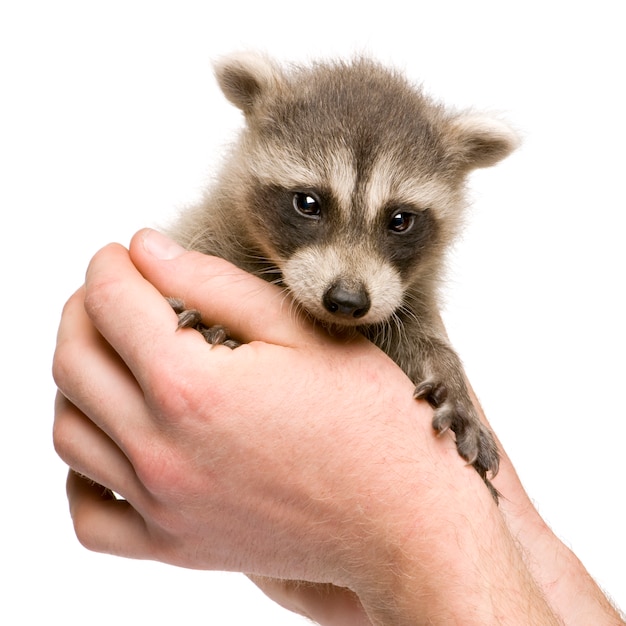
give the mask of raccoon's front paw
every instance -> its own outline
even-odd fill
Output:
[[[434,408],[433,427],[439,435],[451,429],[455,435],[457,449],[462,458],[472,465],[483,479],[495,500],[498,501],[498,493],[489,480],[488,475],[492,477],[497,474],[499,467],[499,454],[496,442],[491,432],[480,420],[469,397],[465,398],[456,396],[443,383],[434,381],[425,381],[416,387],[414,395],[416,399],[424,399]]]
[[[199,311],[194,309],[187,309],[182,300],[175,298],[166,298],[168,302],[178,316],[178,328],[193,328],[202,334],[206,341],[212,345],[223,345],[232,349],[236,348],[241,344],[230,337],[227,329],[220,325],[216,325],[209,327],[205,326],[201,320],[201,315]]]

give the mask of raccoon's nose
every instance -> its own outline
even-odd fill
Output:
[[[340,282],[331,286],[325,293],[323,297],[323,303],[325,308],[331,313],[355,318],[357,319],[363,317],[369,310],[371,305],[369,296],[366,290],[362,287],[355,289],[347,289]]]

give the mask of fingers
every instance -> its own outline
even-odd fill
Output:
[[[80,289],[68,301],[64,309],[59,328],[53,366],[53,375],[57,385],[64,396],[110,438],[128,455],[132,449],[132,444],[138,433],[146,435],[153,431],[154,425],[147,415],[143,391],[125,364],[94,327],[85,310],[85,289]],[[76,458],[71,465],[78,469]]]
[[[149,558],[152,553],[151,543],[144,521],[128,502],[114,498],[100,486],[70,470],[66,486],[71,515],[77,537],[84,546],[93,551],[140,559]]]
[[[88,386],[85,394],[107,403],[115,403],[115,410],[109,406],[104,408],[107,412],[107,423],[102,428],[128,451],[128,443],[151,440],[150,427],[158,428],[159,416],[169,415],[168,407],[179,404],[180,397],[173,389],[188,388],[198,379],[199,369],[220,371],[220,356],[232,356],[232,350],[219,345],[209,352],[204,338],[193,329],[177,329],[178,320],[176,315],[161,293],[141,275],[131,260],[127,250],[114,243],[102,249],[93,258],[86,273],[84,307],[89,320],[110,346],[109,353],[117,353],[136,381],[130,380],[109,368],[101,387],[103,393],[95,393],[98,387],[97,379],[106,349],[94,350],[97,354],[86,378]],[[69,343],[79,347],[74,328],[68,328]],[[133,397],[130,389],[134,383],[141,392]],[[138,455],[129,454],[132,461],[141,455],[141,448],[134,448]],[[64,333],[62,328],[58,342],[63,343]],[[130,435],[129,442],[125,443],[124,435],[128,431]],[[98,418],[90,411],[84,411],[91,417]],[[81,355],[80,362],[87,362],[87,358]],[[91,340],[86,342],[91,348],[95,342]],[[144,414],[140,409],[145,404]],[[129,400],[128,408],[123,404]]]
[[[177,332],[177,316],[158,290],[144,278],[133,264],[126,249],[116,244],[112,244],[102,249],[93,257],[86,274],[84,307],[91,321],[106,340],[119,354],[135,375],[146,370],[147,363],[157,364],[165,359],[169,364],[179,351],[175,340],[185,336],[192,336],[202,345],[197,333]]]
[[[224,324],[235,338],[243,342],[258,340],[285,345],[291,345],[307,340],[316,340],[318,336],[315,330],[297,313],[292,302],[282,289],[248,273],[219,258],[185,251],[156,231],[146,229],[135,235],[130,246],[130,256],[142,275],[165,295],[181,298],[188,308],[196,308],[202,312],[208,325]]]
[[[137,478],[134,468],[126,456],[114,442],[88,418],[61,394],[56,394],[53,439],[56,451],[65,462],[77,472],[134,502],[141,502],[144,498],[145,492]]]

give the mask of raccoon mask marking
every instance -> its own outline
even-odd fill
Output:
[[[284,69],[261,55],[245,54],[228,57],[216,65],[216,77],[226,97],[244,113],[246,125],[204,203],[183,213],[172,234],[186,247],[223,257],[253,273],[284,286],[298,305],[323,324],[356,328],[389,354],[416,384],[415,397],[427,400],[434,409],[433,426],[437,432],[454,431],[459,453],[474,466],[496,497],[488,478],[497,472],[499,456],[493,437],[476,414],[466,389],[462,366],[438,324],[437,292],[446,252],[462,224],[465,179],[473,169],[493,165],[517,147],[517,137],[503,122],[473,113],[454,113],[430,100],[398,74],[366,59]],[[198,317],[175,302],[182,324],[199,327],[211,341],[231,341],[223,331],[203,328]]]

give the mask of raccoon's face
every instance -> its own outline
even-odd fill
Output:
[[[427,196],[423,190],[419,200],[414,195],[391,193],[388,177],[377,181],[374,174],[367,181],[359,181],[356,169],[345,163],[333,175],[327,171],[314,180],[315,167],[308,167],[309,176],[277,183],[276,169],[272,167],[273,176],[263,180],[254,176],[248,195],[251,222],[259,245],[281,270],[283,282],[298,303],[316,318],[332,324],[353,326],[383,322],[403,305],[407,288],[422,279],[426,287],[438,272],[440,245],[445,234],[436,217],[435,201],[441,201],[442,190]]]
[[[391,203],[368,216],[358,211],[342,211],[329,191],[307,190],[292,193],[292,202],[295,212],[308,220],[303,229],[311,240],[294,249],[282,267],[284,280],[297,301],[317,318],[337,324],[348,325],[374,324],[388,319],[403,303],[408,281],[421,256],[427,253],[437,239],[437,227],[429,208],[421,209],[411,205]]]
[[[505,125],[470,116],[450,116],[396,74],[367,61],[309,68],[286,74],[265,58],[245,56],[231,58],[217,68],[217,75],[225,95],[245,112],[247,125],[237,151],[237,179],[242,188],[249,234],[267,257],[281,269],[283,283],[302,307],[315,317],[327,323],[348,326],[376,324],[386,320],[403,305],[414,306],[404,300],[410,288],[412,298],[423,296],[428,302],[442,266],[442,255],[459,225],[464,177],[473,168],[493,164],[513,149],[516,138]]]
[[[457,214],[460,196],[456,178],[447,179],[446,150],[419,97],[406,98],[405,93],[369,78],[369,86],[360,73],[343,72],[342,76],[318,76],[308,82],[291,85],[288,93],[274,100],[248,122],[241,159],[241,182],[247,190],[245,203],[250,233],[264,252],[281,270],[283,282],[295,299],[308,313],[327,323],[348,326],[376,324],[386,320],[405,303],[407,288],[421,281],[424,300],[428,299],[441,265],[440,254],[456,220],[444,217]]]

